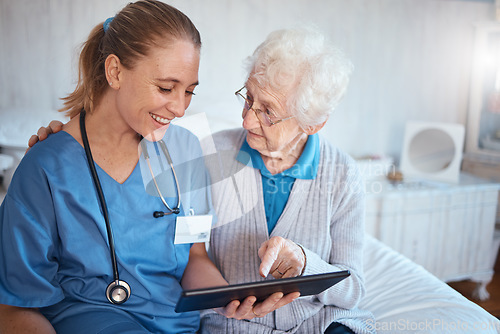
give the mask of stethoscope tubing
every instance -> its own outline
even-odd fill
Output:
[[[85,110],[82,110],[80,114],[80,125],[81,133],[87,160],[93,180],[98,196],[103,215],[105,222],[112,265],[113,275],[114,280],[118,283],[119,281],[119,276],[115,250],[113,234],[111,225],[109,221],[109,216],[106,203],[105,198],[100,182],[95,166],[87,136],[85,124]]]
[[[85,116],[86,112],[82,109],[80,116],[80,129],[87,160],[93,181],[95,186],[105,222],[113,273],[113,281],[108,286],[106,290],[106,296],[109,301],[114,304],[121,304],[129,299],[131,291],[130,287],[126,281],[120,281],[119,276],[113,233],[110,222],[105,198],[97,172],[95,167],[95,163],[93,159],[87,135],[85,123]],[[177,190],[178,199],[176,207],[170,209],[170,207],[161,193],[149,161],[149,155],[147,151],[146,143],[141,140],[141,147],[157,191],[163,203],[170,212],[155,211],[152,215],[156,218],[173,213],[177,215],[180,211],[181,196],[179,184],[171,158],[165,143],[161,139],[159,142],[164,153],[172,170]],[[123,296],[120,292],[124,292]],[[115,294],[116,290],[119,292]]]
[[[147,149],[147,145],[142,139],[140,143],[143,155],[147,164],[152,177],[153,182],[162,202],[169,212],[162,212],[167,215],[173,213],[177,214],[180,212],[181,194],[178,180],[173,164],[172,160],[167,147],[163,140],[159,140],[158,142],[168,162],[173,174],[174,180],[176,185],[177,195],[177,203],[174,208],[170,208],[164,197],[161,192],[158,184],[155,177],[151,166],[149,154]]]

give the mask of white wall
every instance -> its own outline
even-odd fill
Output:
[[[473,39],[474,23],[493,19],[493,3],[445,0],[258,0],[247,1],[215,0],[206,1],[184,0],[166,1],[180,9],[190,17],[201,32],[203,41],[200,86],[188,113],[206,112],[213,130],[241,125],[240,110],[233,93],[244,84],[242,62],[272,30],[293,25],[298,22],[313,22],[325,31],[333,41],[345,51],[355,65],[355,70],[348,93],[322,131],[335,144],[356,156],[371,153],[386,153],[398,158],[402,145],[405,121],[410,120],[466,123]],[[0,0],[0,128],[5,126],[2,119],[16,112],[20,122],[26,121],[19,108],[39,111],[54,110],[61,106],[60,98],[73,89],[76,78],[76,51],[93,26],[111,16],[129,1],[126,0]]]

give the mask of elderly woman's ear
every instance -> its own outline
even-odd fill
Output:
[[[324,121],[324,122],[317,125],[312,126],[308,126],[303,129],[305,134],[309,135],[312,135],[316,133],[321,130],[326,123],[328,119]]]

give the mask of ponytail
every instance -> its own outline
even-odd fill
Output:
[[[78,82],[74,92],[62,99],[64,102],[64,107],[59,110],[71,118],[79,114],[82,109],[91,112],[96,104],[98,104],[107,85],[105,74],[105,68],[104,63],[107,56],[102,53],[100,49],[101,42],[104,35],[103,25],[99,23],[91,32],[88,39],[83,45],[79,60],[79,69]]]

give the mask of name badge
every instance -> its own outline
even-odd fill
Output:
[[[210,239],[210,235],[212,224],[212,215],[198,215],[196,216],[178,216],[176,219],[176,226],[174,244],[195,243],[208,242]]]

